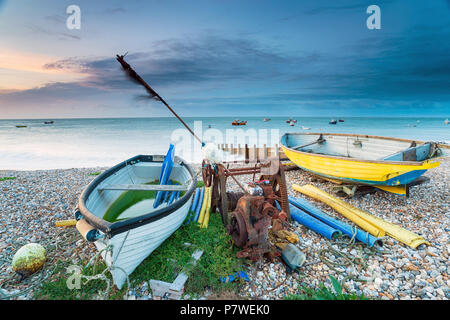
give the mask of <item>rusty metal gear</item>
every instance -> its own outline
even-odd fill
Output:
[[[204,184],[206,187],[210,187],[212,183],[214,174],[214,171],[211,165],[204,160],[202,162],[202,176]]]
[[[272,175],[261,175],[260,180],[268,180],[271,186],[276,197],[280,202],[281,207],[282,211],[286,214],[288,219],[290,219],[289,201],[288,200],[287,185],[283,167],[280,162],[278,174]]]
[[[241,213],[239,211],[235,211],[230,214],[230,222],[227,226],[227,231],[232,237],[234,243],[237,247],[242,248],[244,247],[248,240],[248,236],[246,224],[245,220]]]

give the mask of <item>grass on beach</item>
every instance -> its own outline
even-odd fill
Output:
[[[322,283],[319,284],[319,288],[315,290],[305,286],[299,287],[299,294],[293,294],[285,296],[283,300],[369,300],[364,295],[358,296],[360,295],[344,293],[342,285],[338,281],[337,279],[330,275],[329,277],[331,281],[334,290],[331,290],[325,287],[326,286]]]
[[[0,177],[0,181],[13,180],[17,179],[15,178],[17,177],[2,177],[1,179]]]
[[[144,282],[149,282],[150,279],[172,282],[182,270],[190,276],[185,285],[185,293],[193,297],[199,297],[208,289],[218,293],[222,292],[237,291],[238,283],[220,283],[220,277],[228,276],[238,271],[246,270],[246,260],[236,258],[237,248],[233,246],[231,236],[227,235],[219,214],[212,214],[210,220],[208,229],[200,229],[197,223],[184,224],[146,259],[137,268],[130,276],[131,287],[135,288]],[[34,292],[34,299],[67,300],[98,299],[100,290],[106,290],[106,282],[101,280],[93,280],[85,284],[83,279],[81,289],[68,289],[66,282],[70,276],[65,269],[72,263],[67,261],[60,261],[54,275],[48,280],[43,283],[41,287]],[[102,260],[97,264],[91,265],[83,271],[83,275],[90,275],[97,274],[104,270],[105,266]],[[113,286],[109,295],[109,299],[121,299],[131,288],[124,288],[120,290]],[[197,249],[204,250],[203,254],[195,266],[189,265],[192,253]],[[110,273],[106,272],[107,276],[111,279]],[[192,244],[187,246],[186,242]],[[82,262],[86,265],[87,261]]]

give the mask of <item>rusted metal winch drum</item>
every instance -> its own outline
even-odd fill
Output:
[[[272,220],[271,215],[275,214],[278,210],[265,200],[265,196],[256,196],[244,195],[239,200],[234,211],[230,215],[230,221],[227,227],[227,232],[232,236],[234,244],[243,250],[237,255],[240,257],[247,257],[253,260],[258,260],[262,255],[271,251],[271,247],[268,241],[268,231]]]

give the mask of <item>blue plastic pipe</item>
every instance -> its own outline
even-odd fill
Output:
[[[305,212],[291,204],[290,205],[290,212],[291,218],[310,229],[314,231],[331,240],[338,236],[342,234],[341,231],[338,230],[309,215]]]
[[[195,192],[195,194],[190,211],[194,212],[195,213],[196,208],[198,204],[199,196],[200,196],[201,188],[197,188]]]
[[[306,200],[300,198],[296,198],[292,196],[289,196],[289,203],[302,210],[319,220],[336,229],[341,231],[344,234],[352,238],[356,232],[355,238],[359,241],[363,242],[371,247],[375,244],[382,246],[382,240],[379,238],[377,238],[367,232],[363,231],[356,227],[352,227],[349,225],[343,222],[333,218],[319,210],[313,205]]]
[[[194,221],[196,222],[198,219],[200,211],[202,206],[205,190],[204,186],[203,188],[201,188],[200,196],[199,197],[199,201],[195,212]]]

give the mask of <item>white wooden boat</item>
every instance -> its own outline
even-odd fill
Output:
[[[175,157],[170,177],[170,181],[175,181],[180,184],[170,185],[147,184],[159,180],[165,155],[138,155],[119,164],[105,171],[90,183],[81,194],[76,212],[77,228],[87,241],[92,241],[100,251],[105,263],[112,269],[114,284],[121,289],[127,278],[143,260],[147,257],[164,241],[178,229],[185,219],[189,211],[197,181],[192,168],[181,158]],[[135,192],[162,191],[181,192],[179,198],[171,203],[165,202],[154,209],[152,199],[143,200],[132,205],[135,209],[128,208],[123,212],[126,216],[120,216],[113,222],[105,220],[105,215],[112,206],[124,199],[124,194],[128,192]]]

